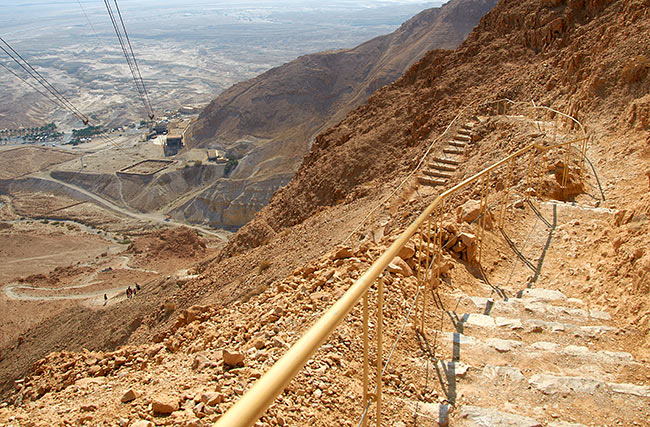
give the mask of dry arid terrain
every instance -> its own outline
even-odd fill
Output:
[[[133,300],[117,294],[104,305],[34,308],[31,328],[9,340],[0,354],[2,397],[0,424],[11,426],[88,425],[152,426],[159,425],[200,426],[214,423],[346,292],[437,196],[503,158],[535,142],[539,147],[450,196],[424,229],[417,230],[384,272],[384,354],[382,425],[539,426],[647,425],[650,414],[650,65],[650,0],[500,0],[456,50],[431,50],[393,83],[378,90],[337,124],[319,133],[293,179],[222,247],[189,229],[137,231],[146,217],[130,216],[125,230],[119,206],[101,208],[122,219],[100,232],[71,266],[15,277],[12,291],[24,296],[45,295],[63,279],[94,287],[97,280],[123,287],[138,279],[144,284]],[[359,303],[257,422],[259,426],[358,425],[362,416],[362,309]],[[25,226],[20,209],[37,209],[18,194],[1,200],[1,237],[10,240],[12,231]],[[92,233],[73,223],[70,228],[47,220],[29,229],[35,238],[56,240],[59,234]],[[423,266],[439,238],[442,245],[441,282],[422,284]],[[423,167],[412,173],[424,157],[427,164],[454,166],[437,185],[422,177]],[[371,367],[374,371],[378,289],[369,290]],[[576,150],[542,148],[586,137],[585,158]],[[436,139],[456,116],[461,120],[444,139]],[[371,424],[377,422],[376,404],[372,401],[367,414]],[[16,241],[6,255],[18,259],[22,248]],[[92,219],[84,204],[70,208]],[[576,117],[584,129],[557,111]],[[40,289],[20,288],[20,283],[33,283]],[[92,253],[104,244],[107,255]]]

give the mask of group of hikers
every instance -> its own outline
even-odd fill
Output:
[[[131,286],[128,286],[126,290],[126,295],[128,299],[135,297],[136,295],[141,289],[140,285],[136,282],[134,288],[131,288]],[[104,294],[104,306],[106,306],[108,301],[108,297],[107,294]]]
[[[136,296],[137,292],[139,292],[141,288],[140,287],[138,283],[136,282],[134,288],[128,287],[127,286],[126,294],[128,299],[132,298]]]

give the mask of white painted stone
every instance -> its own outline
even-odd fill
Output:
[[[555,394],[567,394],[575,392],[591,394],[595,392],[598,388],[603,386],[603,382],[590,378],[548,375],[544,374],[537,374],[532,376],[529,382],[532,386],[538,389],[543,393],[548,395]]]
[[[493,348],[500,352],[508,352],[513,350],[522,345],[521,341],[498,339],[500,338],[488,338],[485,342],[488,346]]]
[[[567,346],[563,349],[563,353],[567,354],[567,355],[583,357],[593,357],[594,355],[587,347],[583,346],[570,345],[568,346]]]
[[[487,365],[483,368],[482,373],[483,375],[492,380],[499,378],[505,378],[513,382],[520,381],[524,381],[526,378],[521,372],[519,368],[506,366],[499,366]]]
[[[621,383],[607,383],[611,390],[618,393],[635,395],[641,397],[650,397],[650,387],[638,385]]]
[[[477,426],[484,427],[502,426],[515,427],[540,427],[543,425],[534,419],[525,416],[501,411],[491,408],[485,408],[474,406],[466,405],[461,408],[460,412],[462,417],[471,419]]]
[[[539,350],[551,352],[555,352],[558,350],[559,346],[558,344],[550,342],[542,341],[538,342],[536,342],[530,345],[530,348],[537,350]]]
[[[627,352],[622,352],[604,351],[600,351],[597,353],[608,358],[614,359],[620,361],[630,362],[634,362],[635,360],[633,355]]]
[[[611,316],[606,311],[598,310],[590,310],[590,316],[593,318],[601,320],[611,320]]]
[[[508,328],[513,330],[518,329],[522,329],[523,327],[522,323],[520,319],[514,318],[496,317],[495,322],[497,326],[502,327]]]
[[[494,328],[495,324],[494,320],[491,316],[480,314],[464,314],[460,320],[466,325],[468,325],[486,328]]]
[[[608,326],[600,325],[594,326],[585,326],[579,327],[576,331],[574,335],[578,336],[595,338],[599,336],[608,332],[613,332],[617,330],[617,328]]]
[[[531,298],[542,301],[563,301],[568,298],[561,292],[557,290],[553,290],[540,288],[533,288],[531,289],[525,289],[522,293],[522,298]]]

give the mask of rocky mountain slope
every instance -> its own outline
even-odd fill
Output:
[[[409,67],[431,49],[453,49],[466,37],[482,16],[494,6],[496,0],[452,0],[441,7],[425,10],[406,22],[393,33],[373,39],[353,49],[317,53],[303,56],[252,79],[238,84],[225,91],[205,109],[190,130],[189,146],[221,148],[242,159],[230,179],[219,180],[197,197],[175,210],[174,215],[196,221],[201,219],[216,226],[237,227],[243,225],[268,202],[273,193],[291,179],[316,134],[341,120],[348,111],[364,102],[375,90],[394,81]]]
[[[547,425],[641,424],[647,420],[650,290],[650,189],[647,176],[650,153],[650,76],[649,65],[650,0],[586,1],[501,0],[457,50],[430,52],[395,83],[378,91],[337,125],[319,135],[293,180],[247,225],[240,230],[219,257],[196,268],[200,275],[169,296],[177,311],[165,315],[164,305],[146,313],[128,341],[137,345],[106,352],[58,352],[36,363],[28,376],[17,382],[6,407],[0,410],[0,422],[16,425],[86,422],[128,425],[172,424],[198,425],[216,420],[359,275],[436,194],[415,194],[403,201],[383,225],[380,244],[368,243],[354,251],[334,248],[415,164],[430,141],[455,115],[458,107],[477,99],[506,97],[549,105],[577,116],[588,127],[591,142],[587,153],[598,172],[607,199],[598,206],[588,193],[576,198],[576,204],[538,200],[541,210],[512,217],[512,227],[523,232],[532,228],[524,255],[545,258],[536,292],[524,292],[529,270],[511,277],[518,259],[496,231],[489,232],[485,263],[491,279],[510,293],[521,289],[522,294],[486,307],[494,291],[472,267],[457,259],[440,294],[442,306],[458,308],[455,325],[447,319],[440,340],[424,350],[406,316],[417,286],[405,267],[388,274],[386,328],[391,343],[404,323],[407,329],[386,377],[386,423],[394,425],[414,417],[427,424],[452,406],[460,409],[450,415],[457,425],[468,425],[471,419],[490,417],[488,424]],[[356,425],[360,412],[360,311],[356,309],[262,420],[262,425]],[[450,186],[529,141],[535,133],[487,120],[475,131],[478,137]],[[549,231],[539,218],[559,211],[557,227]],[[445,312],[431,309],[432,332]],[[488,404],[522,416],[479,409]]]

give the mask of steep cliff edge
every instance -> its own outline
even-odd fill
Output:
[[[534,100],[545,105],[552,105],[606,131],[620,126],[624,129],[647,130],[648,89],[650,48],[646,42],[647,32],[648,1],[569,1],[521,2],[505,0],[483,18],[472,34],[454,51],[433,50],[408,70],[402,78],[372,95],[366,104],[349,113],[338,125],[318,135],[293,180],[275,194],[269,205],[234,237],[224,254],[231,254],[260,244],[282,229],[299,223],[324,207],[358,198],[369,183],[385,182],[386,178],[414,166],[426,147],[426,137],[433,131],[440,131],[451,119],[459,107],[476,99],[509,97],[518,100]]]
[[[291,179],[316,134],[341,120],[348,111],[364,102],[375,90],[392,82],[428,51],[435,48],[454,49],[470,32],[482,16],[494,6],[496,0],[453,0],[439,8],[428,9],[415,16],[393,33],[373,39],[353,49],[318,53],[303,56],[252,79],[238,84],[224,92],[207,107],[189,131],[188,146],[221,148],[250,160],[239,166],[233,174],[233,189],[226,180],[215,183],[215,188],[206,190],[195,202],[190,202],[174,214],[194,220],[207,216],[202,222],[215,223],[202,200],[209,200],[218,190],[220,194],[233,194],[235,199],[219,201],[221,210],[229,210],[228,202],[232,201],[242,215],[234,222],[236,216],[230,215],[228,226],[244,225],[260,207],[265,205],[276,190]],[[247,184],[242,193],[238,189],[243,179]],[[247,205],[248,200],[255,200],[255,204]],[[249,190],[262,198],[248,194]]]

